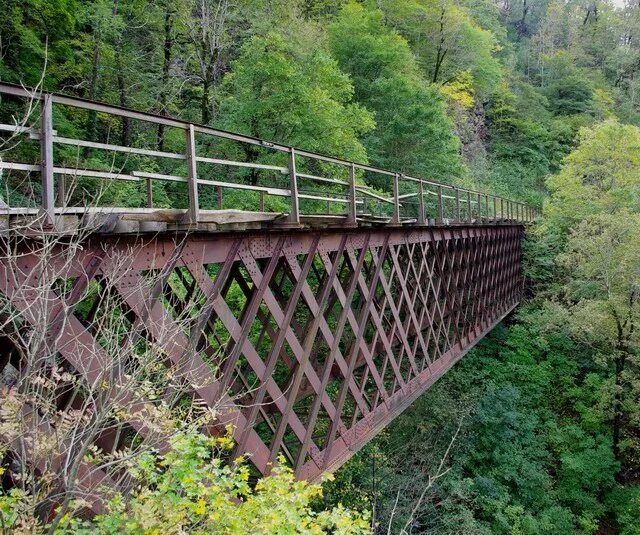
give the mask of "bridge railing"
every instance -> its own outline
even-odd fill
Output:
[[[0,170],[17,174],[18,193],[10,193],[6,183],[8,206],[1,209],[4,213],[43,213],[50,222],[59,214],[92,206],[103,206],[97,198],[107,199],[106,191],[116,183],[140,184],[112,194],[110,202],[149,212],[165,209],[183,209],[182,222],[195,225],[208,219],[202,214],[222,210],[225,205],[243,210],[286,214],[285,223],[296,226],[313,217],[354,226],[360,222],[400,224],[451,224],[529,222],[539,215],[537,208],[503,197],[413,176],[186,121],[54,93],[47,93],[0,82],[0,133],[5,133],[0,145]],[[32,172],[40,177],[34,186],[30,180]],[[57,108],[67,108],[66,113],[60,113]],[[33,193],[31,201],[25,191]],[[13,142],[19,138],[26,143]]]

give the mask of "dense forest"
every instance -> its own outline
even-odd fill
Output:
[[[544,207],[544,217],[528,229],[526,241],[526,302],[376,439],[325,483],[323,491],[294,483],[285,467],[240,509],[228,504],[205,525],[195,492],[220,477],[237,493],[248,493],[244,469],[202,468],[198,438],[179,436],[171,471],[160,479],[146,475],[154,491],[140,496],[128,514],[120,503],[95,531],[149,533],[193,520],[200,532],[242,532],[241,525],[263,533],[367,530],[368,520],[349,510],[369,511],[376,532],[495,534],[640,534],[640,91],[640,6],[631,0],[623,5],[602,0],[195,0],[3,0],[0,22],[0,79],[189,120],[437,180],[513,197]],[[18,519],[23,496],[0,494],[1,525]],[[158,495],[158,489],[199,481],[184,503]],[[96,117],[56,117],[62,129],[98,129]],[[126,120],[110,133],[127,146],[137,134]],[[112,193],[122,201],[143,199],[145,191],[130,186]],[[153,134],[158,151],[171,142],[161,126]],[[157,523],[149,518],[151,496],[156,500]],[[183,514],[162,516],[157,512],[169,507]],[[172,195],[169,189],[155,192],[158,200]],[[23,531],[36,529],[21,519]],[[72,529],[90,530],[80,522]]]

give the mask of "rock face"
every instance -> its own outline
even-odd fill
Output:
[[[466,109],[456,106],[454,113],[455,130],[461,141],[461,153],[463,157],[473,174],[480,175],[485,168],[487,155],[486,144],[488,137],[488,129],[486,123],[485,109],[483,103],[476,102],[474,108]]]
[[[488,137],[488,130],[486,124],[485,110],[482,103],[476,103],[475,107],[468,111],[465,132],[461,138],[462,144],[462,155],[472,169],[481,169],[485,168],[487,155],[486,144]]]

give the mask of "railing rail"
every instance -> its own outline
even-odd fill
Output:
[[[40,173],[42,189],[40,207],[48,220],[52,222],[57,212],[65,209],[64,176],[87,177],[110,180],[147,181],[146,208],[154,208],[152,181],[185,182],[189,199],[184,222],[195,225],[200,221],[199,186],[216,187],[217,209],[222,208],[222,188],[250,191],[260,194],[260,207],[264,211],[265,195],[288,198],[291,206],[286,223],[295,226],[301,224],[301,218],[318,214],[305,212],[301,207],[301,202],[327,203],[327,215],[331,214],[331,205],[346,206],[346,213],[342,213],[348,225],[355,225],[366,213],[372,202],[387,206],[393,211],[387,219],[390,224],[413,222],[419,225],[432,223],[445,224],[519,222],[532,222],[540,213],[535,207],[496,195],[416,177],[370,165],[325,155],[283,144],[146,112],[142,112],[61,94],[44,92],[0,82],[0,94],[40,103],[40,128],[20,124],[0,124],[0,130],[17,135],[28,135],[31,140],[40,141],[40,160],[38,164],[0,159],[0,169]],[[101,114],[184,130],[186,151],[182,153],[156,148],[150,149],[62,136],[54,128],[54,105],[66,106]],[[186,162],[186,176],[141,170],[126,172],[119,170],[80,169],[54,163],[54,147],[58,145]],[[196,134],[254,146],[286,154],[286,166],[199,155]],[[200,169],[211,165],[224,168],[245,168],[272,173],[280,177],[288,176],[288,187],[254,184],[206,178]],[[314,169],[308,172],[299,170],[300,158],[315,162],[315,168],[322,165],[337,166],[345,172],[345,178],[323,176]],[[385,176],[391,179],[382,192],[358,181],[358,172]],[[301,187],[301,181],[307,184],[326,185],[335,189],[330,191],[307,190]],[[55,175],[60,176],[56,204]],[[412,210],[413,217],[402,216],[402,210]],[[342,189],[345,193],[336,193],[335,188]]]

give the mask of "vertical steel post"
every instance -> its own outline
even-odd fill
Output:
[[[456,223],[458,223],[461,221],[460,212],[460,193],[458,188],[455,188],[455,201],[456,207],[455,205],[456,211]]]
[[[500,218],[503,222],[505,218],[504,215],[504,200],[501,196],[500,201]]]
[[[489,201],[489,196],[485,194],[485,207],[486,217],[486,221],[488,224],[490,220]]]
[[[399,174],[395,173],[394,178],[393,186],[394,192],[394,212],[392,220],[392,224],[400,224],[400,211],[399,188]]]
[[[444,211],[442,187],[440,184],[438,187],[438,222],[439,224],[443,224],[444,218]]]
[[[195,139],[194,124],[190,124],[186,130],[186,141],[187,171],[189,199],[188,218],[190,224],[198,224],[199,214],[198,183]]]
[[[481,193],[478,193],[477,197],[478,211],[478,223],[481,224],[482,224],[483,219],[482,216],[482,212],[481,208],[482,206],[481,201],[481,197],[482,197]]]
[[[41,127],[40,138],[41,160],[41,177],[42,189],[41,206],[44,213],[45,219],[44,223],[51,226],[54,222],[54,183],[53,160],[53,134],[52,111],[52,96],[49,94],[45,94],[41,103]]]
[[[424,191],[423,182],[421,179],[419,182],[419,211],[417,223],[420,225],[425,225],[425,212],[424,195]]]
[[[471,195],[470,191],[467,191],[468,214],[468,223],[471,223],[472,221],[472,212],[471,199]]]
[[[221,186],[217,186],[216,189],[216,194],[217,206],[218,210],[222,210],[223,208],[223,190]]]
[[[300,225],[300,218],[299,203],[298,190],[296,166],[296,158],[295,149],[291,148],[289,152],[289,158],[288,167],[290,180],[291,200],[291,212],[289,216],[289,223],[296,225]]]
[[[349,198],[347,219],[347,223],[351,225],[357,225],[357,215],[356,192],[356,181],[355,164],[351,163],[349,170],[348,184],[349,192]]]
[[[494,195],[493,197],[493,222],[496,223],[497,221],[497,199]]]

